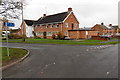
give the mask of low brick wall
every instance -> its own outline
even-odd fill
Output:
[[[114,35],[111,37],[116,38],[120,38],[120,36],[116,36]]]
[[[108,40],[108,39],[98,36],[92,36],[92,39],[95,40]]]

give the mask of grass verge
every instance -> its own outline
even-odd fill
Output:
[[[115,44],[120,43],[120,42],[116,41],[112,42],[106,42],[102,40],[76,40],[78,41],[72,40],[58,40],[44,39],[27,39],[25,40],[27,41],[23,42],[22,39],[10,39],[9,42],[21,43],[30,43],[43,44],[59,44],[72,45],[102,45]],[[5,40],[2,42],[7,42]],[[104,42],[105,42],[105,43],[104,44]]]
[[[2,49],[2,66],[4,66],[17,60],[23,57],[27,54],[27,50],[16,48],[9,48],[9,52],[10,56],[7,56],[7,48],[5,47],[1,47]]]

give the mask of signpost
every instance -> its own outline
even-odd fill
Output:
[[[7,56],[9,56],[9,52],[8,43],[8,27],[14,27],[16,25],[13,23],[5,22],[6,29],[6,33],[7,43]]]

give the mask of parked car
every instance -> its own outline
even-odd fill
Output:
[[[108,35],[102,35],[99,37],[102,37],[110,40],[112,36],[107,34]]]
[[[2,37],[2,40],[6,40],[7,38],[6,37]]]
[[[10,32],[10,31],[5,32],[7,31],[2,31],[2,37],[6,37],[7,33],[9,36]]]
[[[65,37],[64,40],[71,40],[73,39],[69,37]]]
[[[117,33],[112,36],[115,38],[120,38],[120,33]]]
[[[115,36],[120,36],[120,33],[116,33]]]
[[[1,38],[2,40],[6,40],[8,38],[6,37],[8,32],[8,36],[10,33],[10,31],[5,32],[7,31],[2,31],[2,33],[0,34],[2,37]]]

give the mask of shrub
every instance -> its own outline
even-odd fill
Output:
[[[34,39],[42,39],[40,37],[36,36],[35,35]]]
[[[52,39],[56,39],[56,37],[54,33],[52,36]]]
[[[64,39],[64,34],[63,36],[61,32],[58,32],[57,37],[59,39]]]
[[[23,36],[16,34],[9,34],[8,37],[10,39],[22,39],[23,37]]]

